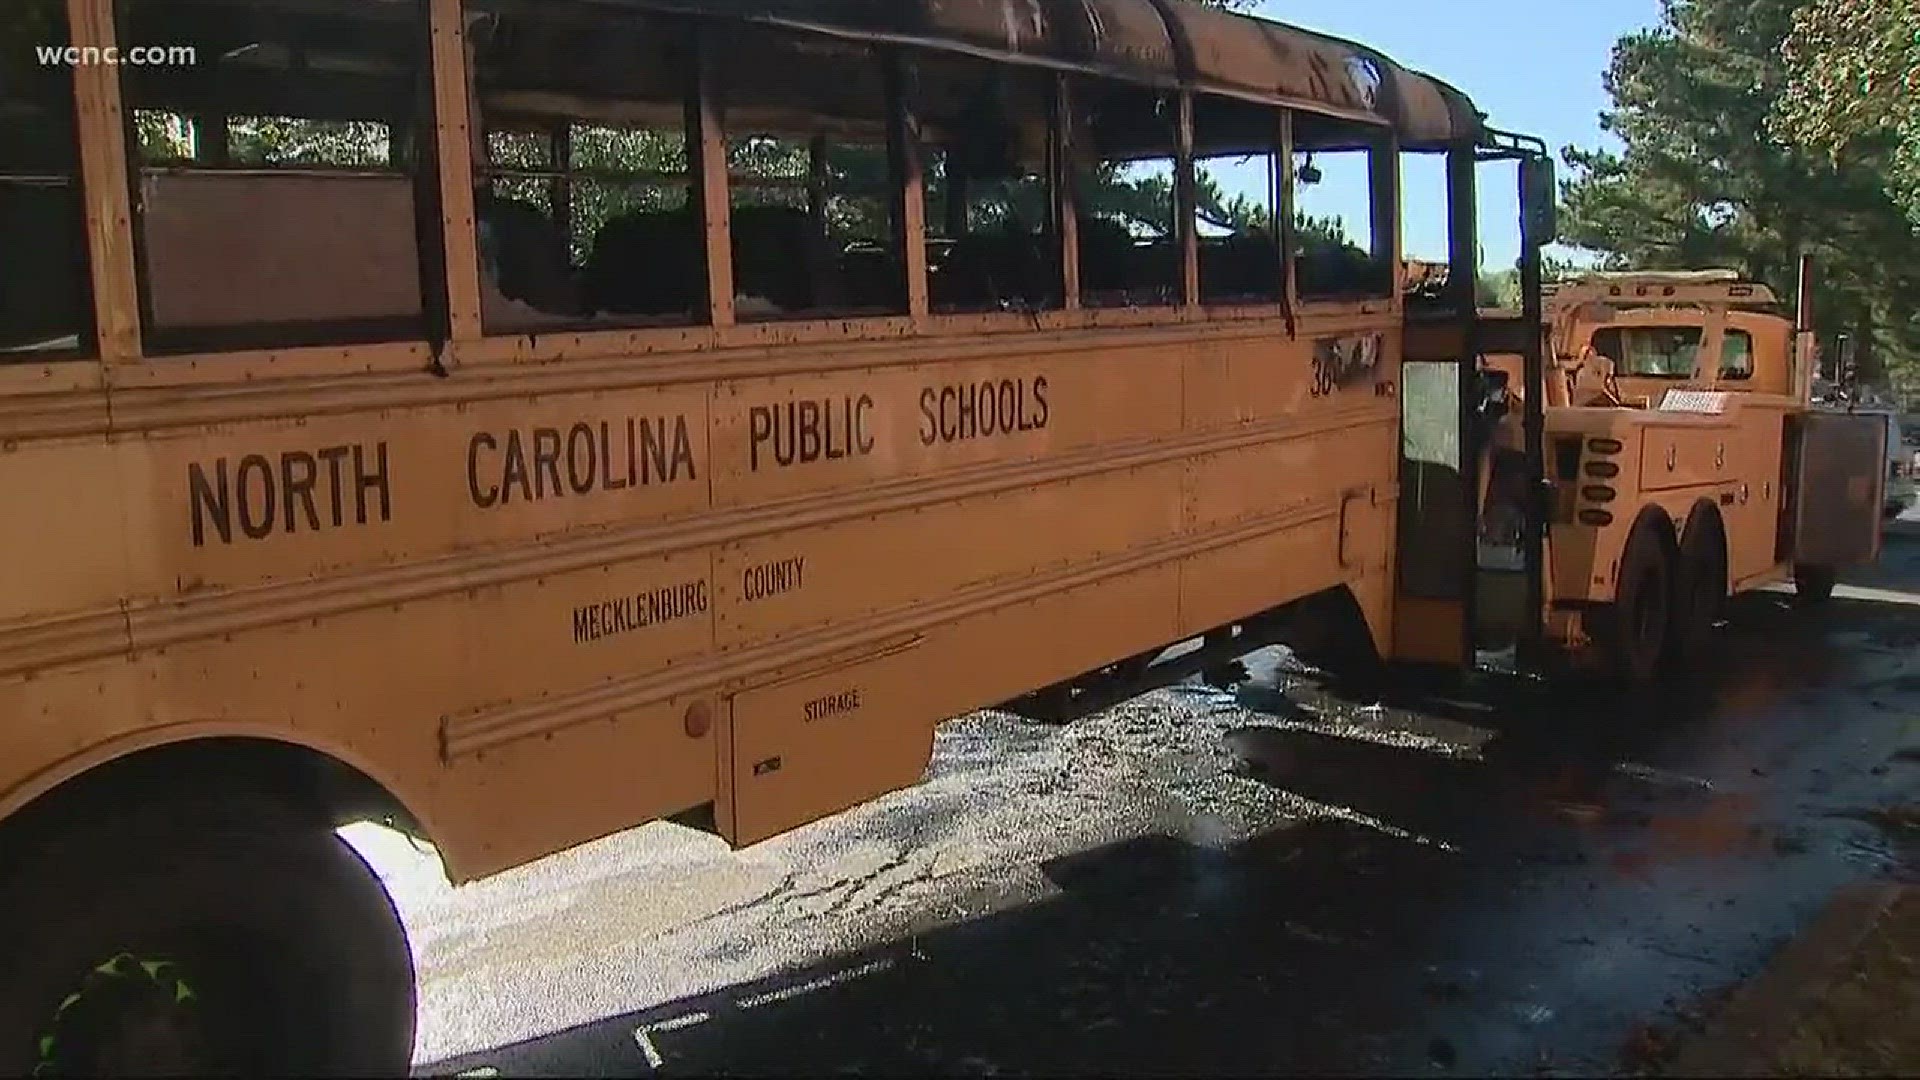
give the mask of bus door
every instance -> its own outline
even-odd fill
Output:
[[[1398,567],[1391,658],[1401,662],[1465,666],[1486,652],[1529,652],[1540,635],[1546,513],[1543,458],[1544,339],[1542,330],[1541,249],[1552,240],[1555,181],[1544,145],[1495,134],[1493,147],[1457,147],[1447,157],[1451,257],[1445,298],[1435,305],[1408,304],[1400,389],[1401,425]],[[1478,309],[1477,171],[1482,165],[1517,165],[1521,224],[1520,303],[1517,311]],[[1506,410],[1517,397],[1522,415],[1509,418]],[[1490,362],[1494,354],[1515,358],[1511,364]]]

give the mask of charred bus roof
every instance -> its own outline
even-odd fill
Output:
[[[1434,78],[1406,69],[1362,45],[1264,19],[1220,11],[1182,0],[590,0],[600,6],[801,29],[853,39],[962,52],[1009,62],[1100,74],[1135,82],[1214,93],[1386,125],[1396,131],[1401,149],[1431,151],[1488,140],[1482,116],[1462,92]],[[489,9],[538,7],[539,0],[487,0]]]

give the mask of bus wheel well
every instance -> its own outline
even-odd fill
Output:
[[[1312,667],[1334,674],[1364,678],[1376,675],[1382,661],[1358,598],[1349,585],[1345,583],[1290,603],[1274,617],[1281,630],[1280,639],[1298,659]]]
[[[255,805],[306,818],[325,830],[360,821],[377,821],[422,840],[426,833],[397,797],[364,772],[318,750],[277,740],[242,737],[210,737],[136,751],[97,766],[40,795],[0,825],[0,842],[103,809],[136,802],[154,810],[173,803]]]

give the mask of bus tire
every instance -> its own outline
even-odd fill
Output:
[[[1644,686],[1658,677],[1670,656],[1668,641],[1673,625],[1677,552],[1664,512],[1651,507],[1641,513],[1629,535],[1622,557],[1614,601],[1594,612],[1595,636],[1602,650],[1607,670],[1616,681],[1629,686]]]
[[[1835,570],[1831,567],[1797,563],[1794,567],[1795,594],[1798,601],[1809,604],[1824,603],[1830,599],[1836,582]]]
[[[402,1076],[409,1071],[414,1033],[414,970],[404,930],[382,884],[356,852],[325,826],[255,805],[211,812],[155,802],[152,806],[102,808],[7,852],[7,873],[0,885],[0,916],[11,930],[0,946],[0,1075]]]
[[[1669,664],[1674,667],[1696,658],[1703,652],[1724,607],[1728,593],[1728,560],[1724,528],[1718,512],[1709,506],[1697,506],[1689,520],[1679,546],[1679,570],[1669,642]]]

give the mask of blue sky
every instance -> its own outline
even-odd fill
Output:
[[[1603,142],[1596,115],[1609,104],[1601,81],[1614,41],[1623,34],[1658,22],[1659,0],[1262,0],[1260,15],[1364,43],[1407,67],[1435,75],[1467,92],[1496,128],[1542,137],[1556,154],[1568,143],[1590,148]],[[1446,250],[1444,178],[1437,160],[1410,165],[1403,174],[1405,250],[1410,257],[1444,258]],[[1511,166],[1488,167],[1480,176],[1481,236],[1487,269],[1511,266],[1518,252],[1516,180]],[[1325,180],[1301,203],[1310,213],[1340,213],[1351,224],[1365,221],[1365,195],[1327,166]]]

